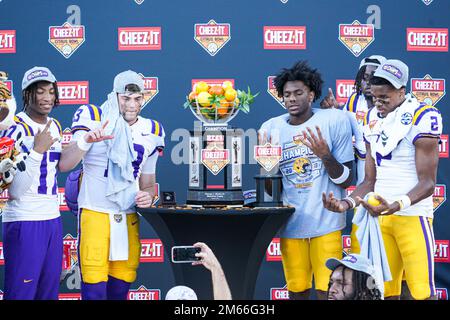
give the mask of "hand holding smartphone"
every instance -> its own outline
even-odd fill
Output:
[[[201,258],[195,256],[195,254],[201,252],[201,248],[192,246],[174,246],[171,251],[172,261],[174,263],[191,263],[195,261],[199,261],[200,259]]]

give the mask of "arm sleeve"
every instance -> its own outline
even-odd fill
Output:
[[[153,152],[153,154],[148,157],[142,168],[142,174],[154,174],[156,171],[156,165],[159,155],[159,153],[157,152]]]
[[[73,117],[71,130],[72,134],[72,140],[77,141],[81,137],[87,132],[94,130],[101,126],[100,118],[101,112],[100,108],[93,105],[83,105],[78,108]]]
[[[439,139],[443,129],[442,117],[440,111],[436,108],[431,106],[427,106],[422,108],[415,114],[413,120],[412,133],[412,137],[413,144],[417,139],[426,137],[431,138],[437,138]]]

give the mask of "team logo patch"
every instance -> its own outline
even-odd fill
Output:
[[[434,261],[437,262],[446,263],[450,263],[449,246],[449,240],[436,240],[435,243],[435,248]]]
[[[69,211],[69,209],[65,200],[65,188],[63,187],[58,187],[57,193],[57,197],[58,197],[60,211]]]
[[[446,134],[441,134],[439,146],[439,157],[442,158],[449,158],[448,140],[449,136]]]
[[[357,57],[374,41],[374,24],[361,24],[357,19],[351,24],[339,24],[339,39],[352,54]]]
[[[142,75],[144,74],[139,73],[139,75],[143,78],[144,82],[144,90],[145,88],[144,97],[144,102],[141,108],[143,109],[159,92],[159,82],[158,77],[149,77]]]
[[[118,27],[118,51],[149,50],[162,50],[162,42],[161,27]]]
[[[200,23],[194,25],[194,40],[199,43],[202,48],[212,56],[216,55],[224,46],[231,38],[231,29],[230,24],[226,23],[218,23],[211,19],[208,23]]]
[[[338,103],[346,103],[348,99],[354,91],[355,89],[355,85],[354,87],[355,80],[339,79],[337,80],[336,81],[336,94],[335,98]]]
[[[77,241],[77,238],[72,236],[71,234],[67,234],[63,239],[63,262],[62,269],[65,271],[69,271],[73,269],[78,263]]]
[[[164,262],[164,248],[162,243],[160,239],[142,239],[140,240],[141,244],[141,249],[140,262],[145,263],[157,263]]]
[[[270,294],[271,300],[289,300],[289,293],[287,289],[287,288],[286,284],[284,287],[280,288],[271,288],[270,290]]]
[[[409,125],[412,121],[413,117],[411,113],[407,112],[401,115],[401,123],[404,125]]]
[[[434,213],[446,200],[446,185],[437,184],[433,195],[433,205]]]
[[[123,219],[122,214],[114,214],[114,216],[113,216],[115,221],[118,223],[121,223]]]
[[[421,51],[444,52],[448,52],[448,28],[407,28],[407,51]]]
[[[89,104],[89,81],[58,81],[58,89],[60,104],[63,105],[70,105]]]
[[[429,5],[434,1],[432,0],[422,0],[423,3],[428,6]]]
[[[403,75],[403,74],[399,69],[392,65],[383,65],[382,69],[387,72],[395,76],[396,78],[401,79],[401,78]]]
[[[16,53],[16,30],[0,30],[0,54],[3,53]]]
[[[283,98],[278,96],[278,94],[273,82],[275,76],[268,76],[267,79],[268,86],[267,91],[283,108],[286,108],[283,101]]]
[[[158,289],[148,289],[143,285],[142,285],[137,289],[130,289],[128,293],[127,300],[161,300],[160,294],[160,290]]]
[[[49,26],[49,43],[57,49],[64,57],[68,59],[85,41],[85,27],[82,25],[76,26],[72,26],[70,23],[66,22],[61,26]]]
[[[254,158],[266,171],[270,171],[278,164],[281,157],[281,146],[273,146],[269,143],[267,143],[263,146],[258,146],[257,144],[254,148]]]
[[[343,235],[342,238],[342,243],[344,254],[345,255],[347,255],[351,254],[351,236],[349,235]]]
[[[435,106],[442,98],[446,94],[445,83],[445,79],[433,78],[428,74],[421,78],[411,78],[411,94],[416,97],[418,101],[423,102],[429,105]]]
[[[306,50],[306,26],[264,26],[263,32],[264,36],[264,49],[268,50],[272,49],[279,50],[287,49],[300,50]]]
[[[282,258],[281,253],[280,242],[280,238],[273,238],[266,251],[266,261],[271,262],[281,261]]]

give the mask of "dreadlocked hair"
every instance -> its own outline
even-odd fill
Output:
[[[317,69],[313,69],[307,65],[307,61],[298,61],[293,67],[289,69],[285,68],[275,77],[273,82],[276,89],[279,97],[283,97],[283,93],[284,85],[289,81],[302,81],[310,90],[314,92],[314,101],[320,98],[322,90],[323,81],[320,74]]]
[[[47,81],[39,81],[34,83],[33,83],[26,88],[22,91],[23,109],[25,111],[27,107],[35,103],[36,103],[36,94],[38,86],[41,83],[51,83]],[[55,94],[55,98],[54,107],[56,107],[60,104],[59,99],[58,87],[56,82],[52,83],[52,84]]]
[[[354,290],[354,295],[353,300],[381,300],[381,294],[379,290],[375,286],[374,280],[371,276],[366,273],[359,271],[353,270],[353,281],[355,292]]]
[[[354,82],[355,89],[358,94],[361,94],[362,92],[361,82],[362,82],[364,75],[365,74],[367,65],[364,65],[359,69],[357,74],[355,78],[355,84]],[[382,63],[377,59],[374,59],[366,58],[364,60],[365,63],[371,63],[379,65]]]

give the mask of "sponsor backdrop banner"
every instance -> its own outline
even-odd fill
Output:
[[[250,133],[268,119],[286,112],[273,87],[273,76],[300,59],[305,59],[322,73],[325,82],[323,92],[332,89],[339,103],[344,103],[353,90],[353,81],[362,58],[374,54],[402,60],[410,66],[410,81],[406,90],[422,101],[434,105],[441,111],[444,121],[437,185],[434,196],[435,211],[436,267],[436,285],[440,299],[447,299],[447,291],[450,286],[450,259],[449,250],[450,228],[449,204],[446,200],[450,169],[448,146],[450,115],[446,83],[449,76],[448,30],[450,23],[450,0],[409,0],[387,1],[376,0],[304,1],[289,0],[239,1],[188,1],[125,0],[117,1],[59,0],[0,0],[0,69],[9,72],[8,87],[12,88],[21,110],[21,82],[24,71],[37,65],[50,67],[59,81],[61,105],[51,114],[61,122],[63,129],[63,144],[69,143],[71,119],[80,104],[102,104],[112,88],[113,76],[130,68],[143,76],[148,91],[142,115],[163,123],[166,134],[166,148],[158,163],[157,178],[161,191],[174,191],[178,203],[185,203],[188,183],[188,161],[189,139],[185,132],[194,128],[194,116],[182,106],[194,83],[201,79],[231,79],[238,88],[260,92],[249,114],[239,114],[230,124]],[[176,284],[171,271],[168,250],[148,223],[143,219],[141,225],[142,252],[138,277],[127,298],[135,300],[163,299],[168,290]],[[66,174],[59,174],[59,191],[64,226],[64,257],[60,299],[80,299],[80,282],[76,244],[76,219],[67,209],[63,197]],[[287,295],[282,268],[279,238],[277,234],[268,248],[257,279],[254,298],[259,299],[286,299]],[[253,176],[258,173],[258,165],[253,160],[253,146],[248,138],[243,146],[245,163],[242,176],[244,190],[255,189]],[[346,252],[350,247],[350,214],[343,234],[343,247]],[[0,298],[3,298],[3,247],[0,241]],[[0,195],[0,201],[5,202],[8,196],[7,191]]]

